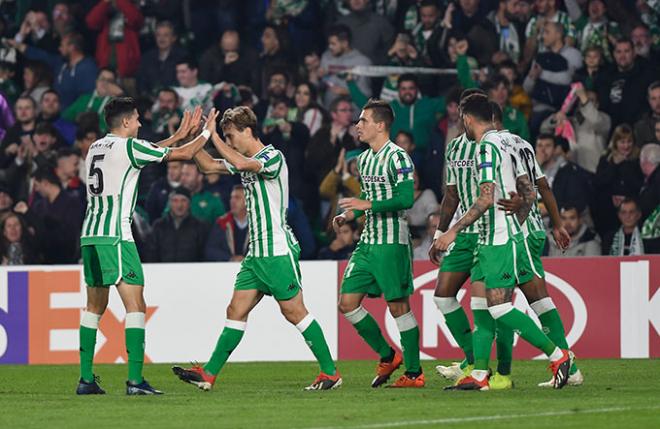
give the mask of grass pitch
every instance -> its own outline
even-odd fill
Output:
[[[427,383],[425,389],[373,389],[369,387],[374,371],[374,362],[340,361],[344,385],[334,392],[303,392],[302,387],[310,383],[319,372],[315,363],[231,363],[225,367],[213,392],[203,392],[191,385],[182,383],[171,373],[170,365],[147,365],[145,373],[151,384],[167,393],[159,397],[125,397],[125,365],[99,365],[94,369],[102,378],[102,386],[108,393],[103,396],[77,397],[74,393],[78,377],[78,366],[0,366],[0,428],[168,428],[315,428],[370,429],[398,427],[494,428],[660,428],[660,359],[650,360],[580,360],[579,364],[586,378],[585,386],[567,387],[560,391],[535,387],[537,382],[546,380],[548,376],[542,361],[517,361],[513,364],[515,388],[511,391],[487,392],[446,392],[441,389],[449,384],[434,373],[435,362],[423,362]]]

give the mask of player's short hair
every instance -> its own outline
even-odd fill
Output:
[[[106,123],[110,129],[118,128],[124,118],[133,114],[137,107],[136,101],[131,97],[115,97],[107,103],[104,109],[104,116]]]
[[[418,81],[415,75],[411,73],[405,73],[401,75],[400,75],[397,81],[397,87],[399,87],[402,83],[403,82],[413,82],[417,87],[418,85]]]
[[[462,99],[460,105],[460,110],[463,115],[470,115],[474,117],[479,121],[488,123],[492,122],[493,112],[489,101],[487,97],[483,96],[483,94],[473,94],[465,98]]]
[[[478,94],[482,96],[487,97],[487,95],[485,91],[479,88],[470,88],[463,90],[460,96],[460,101],[461,101],[475,94]]]
[[[51,165],[46,165],[39,168],[32,174],[32,178],[36,181],[41,182],[45,181],[54,185],[61,187],[61,183],[59,179],[55,173]]]
[[[47,122],[40,122],[35,128],[33,134],[36,135],[48,135],[52,137],[56,138],[58,137],[58,133],[56,129],[51,123]]]
[[[250,127],[253,137],[257,137],[257,119],[255,113],[249,108],[245,106],[239,106],[225,111],[220,122],[220,129],[225,130],[230,126],[234,126],[237,130],[241,132]]]
[[[497,103],[491,100],[489,103],[491,107],[492,113],[492,118],[493,122],[500,123],[500,125],[503,121],[503,112],[501,106]]]
[[[363,108],[363,110],[371,110],[374,122],[379,123],[385,123],[385,129],[389,131],[394,121],[394,113],[391,107],[388,102],[383,100],[377,99],[369,99],[367,103]]]
[[[337,37],[338,40],[343,41],[347,41],[350,45],[352,42],[352,33],[349,27],[345,25],[341,24],[336,24],[331,27],[328,31],[327,37],[329,38],[333,36]]]

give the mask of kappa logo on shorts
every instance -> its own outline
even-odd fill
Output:
[[[510,280],[512,278],[511,274],[507,273],[505,273],[501,276],[501,280]]]
[[[528,271],[527,271],[523,269],[524,270],[521,270],[519,274],[522,276],[524,276],[528,274]]]
[[[290,291],[294,290],[296,287],[296,285],[294,284],[290,284],[292,285],[289,285],[287,290]]]
[[[134,279],[138,277],[137,276],[135,272],[131,271],[130,272],[126,274],[126,277],[130,279]]]

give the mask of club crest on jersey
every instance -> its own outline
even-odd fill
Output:
[[[386,178],[385,176],[371,175],[363,175],[361,180],[365,183],[384,183],[386,182]]]

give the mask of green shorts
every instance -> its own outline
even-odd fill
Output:
[[[144,285],[144,276],[142,266],[136,246],[134,242],[124,241],[114,244],[92,245],[85,245],[81,246],[81,251],[83,263],[85,283],[91,287],[107,287],[118,284],[121,280],[127,284],[138,285]]]
[[[234,285],[235,290],[257,290],[267,295],[272,295],[277,301],[286,301],[296,296],[301,288],[301,274],[298,261],[299,253],[299,247],[295,252],[284,255],[267,257],[259,257],[249,256],[244,259]]]
[[[373,245],[360,242],[353,253],[345,270],[341,287],[341,294],[355,293],[366,294],[371,297],[378,297],[382,295],[386,301],[392,301],[410,296],[414,291],[412,273],[412,264],[411,249],[409,245],[395,244],[379,244]]]
[[[532,280],[535,276],[541,278],[545,278],[541,257],[545,244],[546,239],[544,234],[534,233],[530,233],[526,239],[516,243],[517,249],[516,269],[518,274],[518,284],[524,284]]]
[[[456,236],[456,240],[443,257],[440,269],[441,272],[470,272],[475,264],[475,252],[478,246],[479,233],[460,233]]]
[[[500,245],[481,245],[478,250],[478,261],[479,267],[482,273],[482,277],[487,289],[496,288],[511,288],[516,286],[517,280],[517,274],[515,268],[515,260],[517,256],[517,248],[520,244],[519,240],[511,239],[506,244]]]

